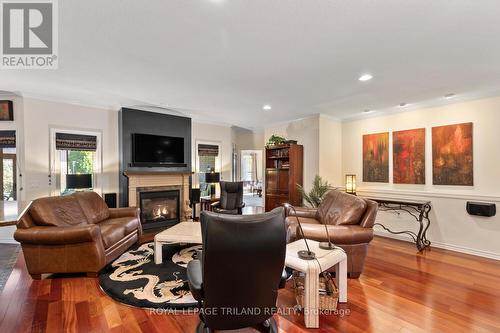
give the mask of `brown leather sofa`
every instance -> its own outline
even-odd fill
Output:
[[[95,192],[78,192],[69,196],[49,197],[34,200],[18,221],[14,238],[21,243],[28,271],[34,279],[40,279],[43,273],[65,273],[86,272],[88,276],[95,276],[107,264],[114,260],[132,245],[138,241],[142,233],[138,208],[119,208],[109,209],[103,199]]]
[[[368,244],[373,238],[373,227],[378,209],[377,203],[373,201],[365,199],[339,191],[330,191],[324,198],[320,205],[317,209],[296,207],[296,215],[299,219],[306,238],[318,241],[326,241],[328,240],[325,228],[326,224],[332,242],[345,250],[347,254],[348,273],[351,278],[357,278],[363,270]],[[302,237],[301,236],[293,210],[289,209],[287,213],[288,236],[290,242]]]

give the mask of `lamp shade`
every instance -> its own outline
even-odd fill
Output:
[[[356,195],[356,175],[352,174],[347,174],[346,176],[345,185],[345,189],[346,193]]]
[[[66,187],[69,189],[79,189],[92,188],[92,174],[67,174],[66,177]]]
[[[219,183],[220,179],[220,173],[216,172],[205,173],[205,182],[208,183]]]

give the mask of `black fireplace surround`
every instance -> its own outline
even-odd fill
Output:
[[[141,221],[143,229],[161,228],[170,227],[180,222],[180,190],[161,190],[159,191],[153,191],[139,192],[139,196],[141,215]]]

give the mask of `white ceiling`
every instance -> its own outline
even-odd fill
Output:
[[[500,93],[500,1],[496,0],[383,0],[336,0],[176,0],[139,1],[135,0],[59,0],[60,19],[59,70],[0,71],[0,90],[17,91],[24,95],[113,108],[136,105],[167,105],[197,119],[226,123],[249,128],[321,113],[344,119],[359,117],[364,109],[375,109],[379,112],[393,112],[401,101],[411,103],[409,108],[449,103],[441,97],[450,92],[459,94],[453,101],[476,98]],[[374,79],[368,82],[359,82],[357,77],[366,72],[373,73]],[[273,111],[263,111],[262,106],[268,103],[273,106]]]

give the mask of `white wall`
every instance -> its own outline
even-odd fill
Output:
[[[192,125],[192,160],[193,170],[195,169],[196,161],[195,162],[196,150],[196,141],[213,141],[221,144],[221,166],[222,170],[221,175],[221,180],[231,180],[232,147],[233,135],[231,127],[227,126],[217,125],[205,123],[193,122]]]
[[[49,127],[86,130],[101,131],[102,136],[103,175],[98,179],[98,184],[104,193],[111,192],[118,192],[118,175],[119,165],[118,142],[118,112],[111,110],[100,109],[40,100],[28,98],[24,98],[24,130],[25,142],[24,185],[25,191],[24,195],[26,200],[30,200],[49,195],[50,189],[48,182],[49,166],[49,153],[50,149],[49,132]]]
[[[320,115],[319,120],[319,152],[318,156],[319,160],[318,165],[319,170],[318,173],[321,177],[335,187],[342,187],[344,184],[342,170],[342,123],[339,121],[323,115]]]
[[[428,235],[433,245],[470,253],[500,259],[500,214],[493,218],[475,217],[469,216],[465,210],[466,200],[483,201],[500,203],[500,97],[408,112],[343,123],[342,131],[342,151],[343,173],[353,173],[358,175],[358,192],[363,195],[384,196],[432,201],[431,224]],[[426,185],[406,185],[392,184],[392,135],[390,135],[390,176],[391,184],[362,183],[362,134],[419,128],[426,127]],[[432,186],[432,154],[431,127],[454,124],[473,121],[474,159],[474,187],[456,186]],[[381,213],[378,218],[393,229],[416,229],[416,224],[405,215]]]
[[[266,142],[272,134],[283,136],[287,139],[297,140],[299,145],[300,144],[304,146],[303,168],[303,184],[306,191],[310,190],[312,182],[314,179],[315,175],[319,174],[319,116],[316,116],[285,123],[273,125],[264,129],[264,138]]]

